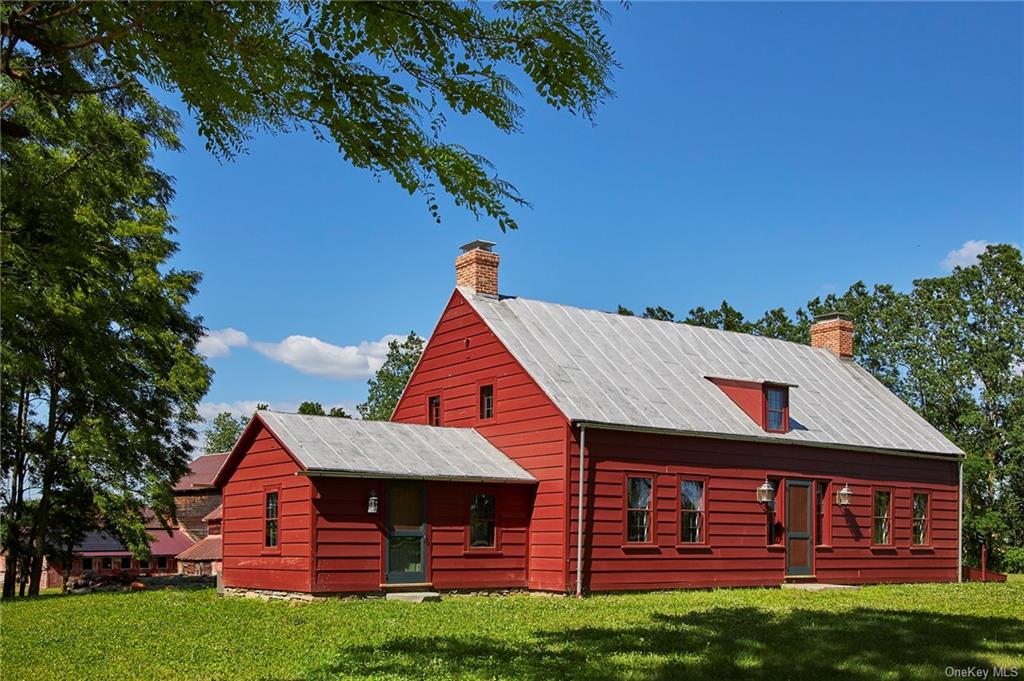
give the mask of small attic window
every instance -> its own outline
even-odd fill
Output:
[[[785,432],[789,431],[788,406],[788,396],[789,390],[787,386],[767,385],[764,387],[765,401],[765,412],[764,429],[769,432]]]

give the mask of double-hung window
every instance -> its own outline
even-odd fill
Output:
[[[641,477],[627,476],[627,538],[627,543],[650,543],[652,535],[652,501],[653,479],[649,477]]]
[[[496,548],[496,513],[495,496],[491,494],[477,494],[472,497],[470,508],[470,529],[469,548]]]
[[[929,543],[930,535],[930,524],[929,520],[930,510],[930,499],[928,493],[914,493],[912,499],[912,544],[916,546],[924,546]]]
[[[875,490],[873,497],[873,523],[872,544],[882,546],[893,544],[892,527],[892,492],[885,490]]]
[[[279,543],[278,530],[279,502],[279,493],[276,491],[270,491],[265,493],[264,540],[264,546],[267,548],[277,548]]]
[[[705,492],[705,480],[683,479],[680,483],[680,533],[679,542],[685,544],[707,544],[706,533]]]
[[[765,430],[771,432],[787,432],[789,428],[788,419],[788,388],[783,386],[765,386]]]

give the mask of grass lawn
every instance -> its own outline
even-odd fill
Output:
[[[48,596],[4,604],[0,609],[0,676],[4,679],[300,679],[365,678],[642,679],[731,679],[751,677],[778,679],[945,679],[945,669],[1016,667],[1024,678],[1024,580],[1000,584],[877,586],[854,592],[815,593],[775,590],[725,590],[598,596],[582,600],[521,596],[501,598],[449,597],[440,603],[412,604],[377,601],[337,601],[292,607],[280,603],[218,598],[212,590]]]

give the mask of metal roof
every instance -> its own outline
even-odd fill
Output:
[[[194,540],[179,529],[171,528],[170,533],[162,528],[157,529],[148,528],[152,539],[149,544],[150,553],[155,556],[173,556],[194,544]],[[100,531],[87,533],[82,542],[74,547],[74,553],[85,555],[108,555],[119,554],[130,555],[130,551],[117,539],[108,533]]]
[[[472,480],[504,482],[536,482],[534,477],[502,453],[474,430],[466,428],[434,427],[430,426],[259,411],[258,415],[310,474],[331,474],[361,477]]]
[[[213,481],[219,471],[221,466],[228,457],[230,452],[224,452],[201,455],[191,462],[189,472],[184,475],[174,487],[174,491],[179,492],[212,487]]]
[[[191,546],[175,556],[176,560],[187,561],[217,561],[222,560],[222,535],[209,535],[195,544]]]
[[[740,439],[779,441],[820,446],[952,455],[962,455],[960,450],[875,378],[851,360],[843,360],[828,350],[791,342],[670,322],[658,321],[514,297],[494,297],[458,289],[518,361],[571,421]],[[789,409],[792,429],[785,433],[768,433],[756,425],[709,377],[749,376],[761,381],[791,385]]]

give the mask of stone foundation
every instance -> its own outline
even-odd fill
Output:
[[[223,595],[229,597],[257,599],[267,601],[280,601],[296,603],[325,602],[329,600],[353,600],[384,599],[384,592],[367,592],[318,595],[308,593],[271,590],[252,589],[233,587],[224,587]],[[443,596],[481,596],[498,597],[518,595],[555,596],[555,598],[565,594],[546,592],[533,592],[523,588],[511,588],[513,589],[469,590],[438,590]]]

